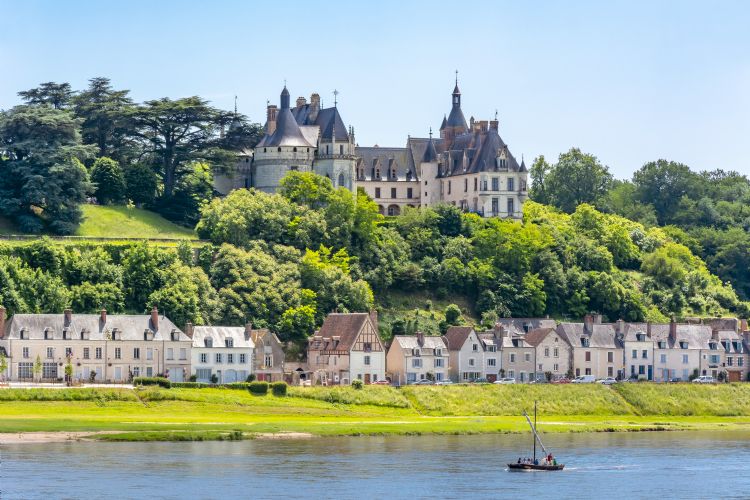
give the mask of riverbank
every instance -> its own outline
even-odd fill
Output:
[[[71,440],[88,439],[114,441],[185,441],[293,438],[320,436],[452,434],[515,433],[529,432],[521,412],[539,401],[539,428],[546,433],[573,432],[620,432],[698,430],[750,430],[750,384],[732,384],[712,386],[625,384],[621,386],[496,386],[412,387],[399,389],[372,386],[359,390],[346,387],[322,388],[290,388],[288,396],[255,396],[246,391],[220,388],[198,389],[164,389],[151,387],[144,389],[0,389],[0,443],[15,439],[20,443],[35,439]]]

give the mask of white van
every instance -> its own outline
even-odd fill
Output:
[[[593,375],[582,375],[584,376],[579,376],[572,380],[572,383],[582,384],[583,383],[595,383],[596,379]]]

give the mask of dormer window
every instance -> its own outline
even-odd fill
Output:
[[[586,337],[582,337],[581,340],[581,346],[584,347],[590,347],[590,339]]]
[[[372,350],[372,343],[370,342],[367,342],[363,343],[363,350],[366,352],[371,352]]]
[[[417,357],[421,356],[420,349],[418,348],[414,348],[413,351],[413,356],[417,356]]]
[[[646,335],[645,333],[637,333],[636,336],[637,341],[641,342],[645,341]]]
[[[715,342],[710,342],[709,345],[709,349],[712,350],[717,350],[717,343]]]
[[[118,328],[114,328],[112,331],[112,340],[122,340],[121,333],[119,329]]]
[[[174,341],[178,341],[179,339],[179,332],[175,329],[173,329],[170,333],[171,340]]]
[[[725,341],[721,341],[722,345],[725,351],[726,352],[730,352],[730,346],[729,342]]]
[[[24,328],[22,328],[19,332],[20,339],[23,340],[28,340],[29,336],[28,335],[28,330],[27,330]]]
[[[438,348],[435,348],[434,351],[434,355],[437,356],[442,356],[442,349]]]
[[[683,349],[687,349],[688,347],[688,342],[684,341],[680,341],[680,348]]]
[[[233,345],[233,340],[232,338],[228,338],[226,339],[225,340],[225,347],[228,348],[233,348],[234,344]]]
[[[661,349],[666,349],[666,342],[664,341],[659,341],[658,344],[658,348]]]
[[[211,338],[204,338],[204,347],[208,348],[212,348],[213,346],[213,339]]]
[[[53,337],[53,335],[49,328],[45,328],[44,333],[44,339],[47,340],[51,340]]]

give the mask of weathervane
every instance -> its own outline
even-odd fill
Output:
[[[429,136],[431,140],[432,138],[432,134],[433,136],[432,129],[430,126],[429,131]]]
[[[335,88],[333,92],[332,92],[334,96],[334,107],[337,107],[337,97],[339,93]]]
[[[455,76],[456,80],[456,84],[457,86],[458,71],[456,68],[455,72],[456,78]]]

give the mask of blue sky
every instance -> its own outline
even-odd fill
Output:
[[[750,164],[745,149],[750,129],[750,2],[631,1],[437,2],[270,1],[262,3],[233,1],[68,1],[0,0],[0,110],[19,103],[16,92],[44,81],[67,81],[80,90],[92,76],[108,76],[117,88],[129,88],[135,100],[199,95],[228,110],[238,94],[240,110],[255,121],[264,121],[266,99],[276,103],[285,78],[293,98],[319,91],[326,106],[333,102],[332,90],[339,89],[339,108],[346,123],[354,126],[359,145],[403,146],[408,135],[426,136],[431,125],[435,130],[449,108],[454,72],[458,68],[465,115],[488,120],[498,109],[501,135],[518,158],[523,154],[527,161],[543,153],[550,160],[574,145],[599,157],[617,177],[627,178],[645,162],[659,158],[678,160],[696,169],[725,168],[750,174]]]

